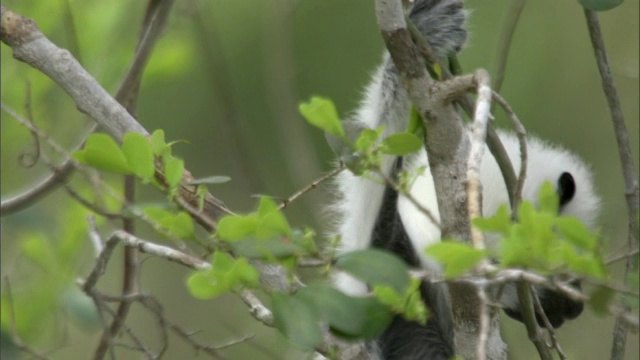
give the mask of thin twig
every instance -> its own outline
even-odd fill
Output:
[[[634,250],[619,255],[613,256],[611,256],[603,262],[607,265],[610,265],[618,261],[623,260],[624,260],[630,257],[634,257],[636,255],[640,252],[640,249],[634,249]]]
[[[34,147],[32,155],[26,151],[20,154],[19,161],[21,165],[27,168],[33,167],[39,160],[41,151],[40,140],[36,133],[34,131],[30,131],[30,133],[34,142]],[[31,97],[31,83],[27,80],[26,87],[26,95],[25,108],[26,116],[32,126],[36,128],[34,120]],[[28,160],[29,156],[33,157]]]
[[[430,210],[425,207],[412,195],[410,191],[403,191],[399,185],[391,178],[384,173],[381,169],[376,170],[376,174],[380,176],[386,185],[390,187],[396,191],[400,193],[406,198],[422,213],[428,217],[432,224],[436,226],[439,229],[441,229],[441,225],[437,218]]]
[[[562,360],[567,359],[566,355],[563,351],[557,339],[555,330],[554,329],[545,313],[534,287],[530,285],[530,292],[535,308],[536,312],[540,317],[542,319],[547,330],[553,346],[556,350],[559,356]]]
[[[551,360],[552,356],[547,345],[542,332],[538,324],[536,319],[530,291],[530,285],[525,282],[519,282],[516,284],[517,288],[517,293],[520,304],[520,312],[528,334],[529,339],[535,346],[541,359],[544,360]]]
[[[478,296],[480,300],[481,304],[479,327],[479,333],[477,345],[477,360],[486,360],[486,348],[490,326],[490,318],[488,302],[485,286],[478,286]]]
[[[501,106],[509,118],[516,133],[519,142],[520,156],[520,168],[515,193],[511,200],[512,218],[514,220],[518,218],[517,212],[518,206],[522,199],[522,193],[527,174],[528,162],[528,151],[526,139],[527,135],[525,128],[507,101],[499,94],[495,91],[493,91],[492,96],[493,100]]]
[[[588,29],[598,68],[601,77],[602,85],[610,112],[614,131],[618,147],[618,152],[623,172],[628,213],[628,250],[632,251],[638,248],[638,212],[640,204],[640,194],[636,168],[633,162],[632,153],[621,107],[609,65],[597,14],[585,8],[584,10]],[[613,331],[613,343],[611,353],[611,360],[622,360],[625,355],[627,328],[618,318]],[[629,272],[635,267],[635,257],[628,257],[623,278],[626,284]]]
[[[83,197],[69,185],[65,183],[64,186],[65,189],[70,196],[88,209],[97,214],[105,217],[111,219],[123,219],[128,218],[122,213],[116,213],[110,212],[106,209],[103,208],[98,205],[92,203]]]
[[[344,170],[346,167],[344,163],[341,163],[337,168],[330,172],[317,179],[311,183],[288,198],[282,201],[278,208],[280,210],[286,208],[290,203],[294,201],[301,196],[310,191],[314,189],[320,184],[325,181],[335,176]]]

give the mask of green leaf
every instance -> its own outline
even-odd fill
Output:
[[[184,171],[184,164],[183,160],[178,158],[173,157],[168,159],[165,165],[165,177],[167,182],[171,188],[176,188],[180,182],[182,178]]]
[[[313,305],[323,321],[327,323],[332,333],[346,339],[372,339],[378,336],[387,327],[393,316],[392,312],[374,298],[368,297],[350,297],[326,284],[312,284],[300,290],[296,296],[300,300]]]
[[[403,299],[391,286],[386,286],[378,285],[373,288],[374,293],[377,299],[383,304],[388,306],[397,312],[400,312],[400,309],[404,306]]]
[[[234,259],[228,254],[218,251],[213,256],[211,269],[193,273],[187,280],[187,284],[190,291],[193,296],[200,299],[210,299],[231,291],[241,286],[255,287],[259,282],[259,272],[244,258]]]
[[[308,254],[310,253],[303,247],[290,241],[289,239],[281,237],[275,237],[266,240],[251,238],[232,242],[231,246],[235,254],[254,259],[272,260],[277,259],[281,259],[292,256],[300,256]]]
[[[323,320],[329,325],[331,330],[335,333],[347,338],[357,337],[364,332],[364,327],[367,321],[366,307],[359,302],[336,289],[326,284],[312,284],[299,291],[296,297],[305,302],[314,305]]]
[[[229,182],[231,178],[227,176],[212,176],[204,178],[196,179],[190,182],[190,185],[194,185],[213,184],[221,184]]]
[[[53,247],[51,241],[43,233],[29,233],[23,236],[23,240],[19,242],[22,252],[29,260],[50,272],[55,272],[59,267],[56,260],[56,248]]]
[[[186,239],[193,238],[195,231],[192,218],[185,212],[181,211],[176,214],[161,208],[155,207],[147,207],[142,211],[145,215],[163,229],[169,237],[185,240]]]
[[[425,138],[426,132],[422,119],[415,106],[412,106],[411,111],[407,132],[414,135],[420,140],[422,144]]]
[[[551,183],[547,181],[548,182],[544,182],[540,189],[539,195],[539,206],[541,212],[545,212],[554,216],[558,215],[559,207],[559,200],[558,195],[555,189]]]
[[[226,216],[221,219],[218,225],[217,233],[218,237],[222,240],[231,242],[243,239],[256,232],[259,225],[259,217],[254,213],[253,215],[242,216],[232,215]]]
[[[133,173],[123,152],[113,138],[105,134],[97,133],[99,134],[91,134],[88,138],[84,149],[74,152],[74,158],[78,161],[101,170],[128,175]]]
[[[151,145],[154,155],[160,156],[165,148],[166,147],[165,134],[163,130],[162,129],[158,129],[154,131],[153,132],[151,136]]]
[[[161,208],[157,207],[146,207],[143,211],[144,214],[150,219],[159,224],[163,223],[167,218],[173,217],[173,214],[171,212]]]
[[[284,214],[278,209],[278,205],[271,199],[267,197],[262,197],[259,204],[258,215],[260,222],[256,232],[256,237],[259,239],[268,239],[274,236],[280,235],[285,236],[291,236],[291,228]]]
[[[622,4],[624,0],[579,0],[580,4],[587,9],[594,11],[604,11],[612,9]]]
[[[608,309],[609,305],[614,298],[615,293],[612,289],[600,286],[597,286],[592,292],[589,297],[588,304],[596,314],[603,316],[608,315]]]
[[[421,297],[420,292],[421,280],[412,278],[411,280],[411,284],[406,290],[404,294],[399,294],[392,288],[388,286],[375,286],[373,290],[376,297],[381,303],[386,305],[391,308],[393,312],[401,315],[408,320],[417,322],[424,325],[427,319],[427,311],[424,303]],[[433,286],[439,286],[434,284]]]
[[[299,110],[309,123],[317,127],[326,132],[338,137],[343,138],[345,137],[345,132],[340,122],[335,106],[331,100],[319,97],[312,97],[309,103],[301,103],[299,106]]]
[[[580,248],[591,252],[597,250],[598,246],[598,237],[592,235],[587,227],[578,219],[571,217],[559,217],[555,220],[557,231],[572,244]]]
[[[74,286],[75,287],[70,287],[62,293],[61,300],[61,305],[71,317],[85,328],[96,329],[100,328],[101,324],[99,313],[92,299],[84,293]]]
[[[167,227],[169,233],[174,237],[180,239],[189,239],[194,237],[195,231],[193,221],[189,214],[181,210],[177,215],[173,216],[170,223]]]
[[[327,142],[332,150],[336,155],[341,156],[351,154],[355,151],[353,145],[363,130],[367,129],[361,122],[351,121],[346,121],[341,123],[345,133],[345,137],[338,137],[325,131],[325,135]]]
[[[155,171],[153,152],[149,140],[144,135],[137,133],[125,133],[123,141],[122,150],[127,160],[130,167],[135,175],[147,183],[154,175]]]
[[[509,211],[506,205],[501,205],[495,215],[489,218],[476,218],[472,220],[472,224],[480,230],[486,232],[492,232],[507,236],[509,234],[511,226],[512,225]]]
[[[391,155],[400,156],[415,152],[419,150],[422,146],[422,142],[415,135],[408,133],[397,133],[390,136],[383,140],[381,147],[383,153]]]
[[[207,187],[202,185],[198,185],[196,189],[196,195],[198,199],[198,210],[201,211],[204,209],[205,198],[206,199],[209,192]]]
[[[369,149],[375,145],[375,143],[382,133],[382,129],[375,130],[366,128],[362,131],[358,137],[355,143],[356,150],[363,152]]]
[[[445,266],[444,274],[446,278],[450,279],[461,275],[470,270],[481,260],[486,256],[486,251],[474,249],[470,245],[456,242],[449,241],[434,244],[429,246],[424,252],[428,255]]]
[[[274,324],[277,329],[294,344],[306,349],[310,349],[314,348],[320,344],[322,340],[322,334],[319,322],[319,316],[313,304],[288,295],[280,292],[274,292],[271,294],[272,304],[272,309],[274,316]]]
[[[387,285],[392,287],[399,293],[404,293],[406,289],[410,284],[407,265],[398,257],[390,253],[374,249],[366,249],[347,253],[339,257],[336,263],[337,267],[372,285]]]

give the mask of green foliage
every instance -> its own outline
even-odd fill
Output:
[[[389,308],[373,297],[350,297],[328,285],[315,283],[303,288],[293,295],[278,292],[272,293],[272,305],[276,327],[293,343],[304,348],[312,348],[318,345],[321,340],[320,324],[324,323],[328,325],[331,332],[337,336],[347,339],[372,339],[379,335],[387,327],[393,316]]]
[[[251,258],[261,259],[273,261],[281,261],[286,258],[294,258],[317,253],[314,238],[314,233],[310,231],[303,231],[291,228],[286,218],[273,200],[264,196],[260,201],[258,208],[255,212],[245,215],[229,215],[222,218],[218,224],[217,237],[231,246],[234,253]]]
[[[414,134],[408,133],[397,133],[391,135],[383,140],[381,147],[383,153],[391,155],[400,156],[406,155],[418,151],[422,146],[422,142]]]
[[[332,101],[324,98],[314,97],[309,102],[300,104],[300,111],[308,122],[324,131],[327,135],[327,141],[332,149],[353,173],[359,175],[380,168],[383,154],[401,156],[417,151],[422,147],[422,139],[414,134],[421,134],[421,121],[417,112],[412,113],[412,124],[409,132],[392,134],[382,140],[380,138],[385,128],[370,129],[357,122],[349,122],[341,123]]]
[[[259,272],[250,264],[246,258],[241,258],[235,259],[228,254],[218,251],[213,256],[211,269],[193,273],[187,280],[187,285],[192,295],[199,299],[210,299],[242,287],[255,287],[259,285]]]
[[[69,315],[73,323],[81,325],[84,329],[96,329],[99,325],[98,314],[92,301],[79,291],[75,282],[77,275],[79,259],[82,259],[81,252],[87,242],[86,237],[88,226],[86,221],[77,221],[85,218],[89,211],[77,203],[72,203],[71,206],[60,208],[58,211],[65,226],[59,228],[52,234],[26,230],[14,239],[20,247],[23,260],[22,263],[30,266],[34,272],[33,276],[20,278],[20,281],[11,281],[11,294],[4,287],[2,291],[0,309],[2,329],[9,331],[11,318],[15,317],[18,334],[25,340],[31,340],[42,335],[45,328],[52,325],[59,315],[59,311],[63,310]],[[99,217],[96,222],[102,221]]]
[[[622,4],[624,0],[578,0],[581,5],[587,9],[594,11],[604,11],[612,9]]]
[[[422,300],[420,293],[420,289],[421,281],[412,277],[410,286],[406,289],[404,293],[400,294],[394,290],[391,286],[382,285],[374,286],[373,290],[376,297],[381,303],[389,307],[394,313],[399,314],[408,320],[415,321],[422,324],[425,324],[427,319],[427,310]]]
[[[514,267],[531,268],[546,274],[556,272],[569,271],[583,275],[601,279],[606,277],[607,273],[600,253],[598,237],[590,232],[583,223],[574,218],[558,216],[558,201],[557,196],[551,185],[547,183],[541,189],[539,197],[540,210],[536,209],[531,203],[525,201],[520,204],[518,213],[521,221],[515,223],[511,221],[509,211],[503,206],[493,217],[486,219],[474,219],[473,225],[482,231],[496,233],[501,236],[495,256],[504,267]]]
[[[347,253],[339,257],[336,263],[336,267],[356,277],[373,286],[381,285],[384,286],[389,286],[399,294],[404,294],[409,286],[410,282],[407,265],[397,256],[387,252],[375,249],[367,249]]]
[[[165,166],[165,177],[168,184],[171,188],[175,188],[180,182],[182,178],[184,171],[184,163],[182,159],[171,157],[166,161]]]
[[[83,163],[101,170],[122,174],[129,175],[133,173],[132,169],[125,155],[113,138],[106,134],[99,133],[90,135],[87,140],[84,148],[75,152],[73,156],[78,162]]]
[[[286,219],[273,200],[264,196],[260,201],[259,206],[257,211],[248,215],[241,216],[237,215],[229,215],[222,218],[219,223],[217,234],[220,239],[229,242],[237,241],[252,236],[259,240],[266,240],[275,236],[291,236],[292,232],[291,228]]]
[[[66,290],[62,292],[60,301],[62,307],[70,316],[74,318],[76,322],[86,329],[98,329],[102,326],[98,310],[93,300],[83,292],[76,286],[71,285]]]
[[[202,178],[194,180],[189,183],[192,185],[200,185],[207,184],[214,185],[221,184],[229,182],[231,178],[227,176],[209,176],[211,177]]]
[[[152,149],[149,140],[144,135],[137,133],[126,133],[123,140],[122,150],[130,167],[135,175],[146,183],[150,181],[153,177],[155,172]]]
[[[328,324],[331,331],[338,336],[349,339],[371,339],[383,331],[391,318],[391,313],[388,309],[373,298],[351,297],[326,284],[315,283],[303,288],[295,296],[308,303],[313,305],[318,315],[316,322],[320,321]]]
[[[322,340],[322,332],[318,321],[319,315],[311,302],[302,300],[296,297],[289,296],[286,294],[278,292],[271,293],[272,305],[272,309],[274,316],[275,327],[289,340],[294,344],[305,349],[311,349],[319,345]]]
[[[345,132],[340,122],[335,106],[331,100],[319,97],[312,97],[308,103],[301,103],[299,106],[299,110],[309,123],[319,128],[324,131],[340,138],[345,138]]]
[[[415,135],[419,139],[423,142],[425,138],[426,132],[422,119],[415,106],[411,106],[411,112],[407,132]]]
[[[152,182],[157,186],[163,187],[154,180],[155,170],[154,156],[160,159],[162,166],[169,196],[173,197],[182,179],[185,170],[184,161],[171,155],[171,143],[166,144],[163,130],[155,130],[150,139],[143,135],[135,133],[128,133],[124,135],[122,148],[112,138],[105,134],[93,134],[88,137],[85,147],[75,152],[73,156],[77,161],[104,171],[127,175],[134,175],[145,183]],[[224,179],[209,179],[204,182],[224,181]]]
[[[166,143],[165,138],[165,134],[163,130],[159,129],[153,132],[151,138],[151,147],[154,155],[164,160],[166,156],[171,156],[171,147]]]
[[[486,251],[474,249],[470,244],[450,241],[430,245],[425,251],[426,254],[434,259],[444,266],[444,272],[445,278],[449,279],[457,277],[462,275],[473,268],[481,260],[486,257]]]
[[[185,211],[180,211],[175,214],[167,210],[156,207],[146,207],[143,211],[146,216],[152,221],[170,238],[186,240],[194,238],[195,234],[195,230],[192,218]]]

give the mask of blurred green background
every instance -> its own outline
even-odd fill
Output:
[[[341,116],[346,116],[358,105],[363,89],[381,57],[383,45],[376,26],[372,0],[258,0],[210,1],[177,0],[168,28],[158,45],[143,79],[137,117],[148,130],[164,128],[168,140],[189,140],[173,147],[195,176],[228,175],[233,181],[209,189],[237,212],[252,210],[258,193],[285,198],[331,169],[333,158],[321,132],[309,127],[297,113],[297,104],[316,94],[334,99]],[[618,253],[626,238],[627,221],[620,167],[611,125],[583,15],[577,1],[536,0],[528,2],[515,35],[502,92],[531,133],[571,149],[591,163],[602,199],[601,234],[608,253]],[[59,46],[69,49],[109,92],[114,93],[131,60],[146,1],[61,0],[57,1],[7,0],[2,3],[15,12],[34,19],[46,35]],[[150,258],[143,265],[143,287],[162,301],[168,317],[188,329],[203,331],[196,338],[217,345],[253,333],[253,339],[222,351],[228,359],[297,359],[308,357],[293,349],[274,331],[254,322],[243,305],[232,295],[211,301],[197,301],[187,293],[184,282],[189,272],[178,266]],[[21,244],[28,237],[43,237],[55,244],[87,231],[82,210],[60,190],[36,206],[2,219],[1,273],[9,277],[16,293],[49,281],[47,270],[35,267],[22,255]],[[35,123],[58,142],[71,148],[91,121],[77,111],[67,95],[42,74],[12,59],[9,47],[1,45],[2,101],[23,114],[27,85],[30,81]],[[600,16],[608,53],[630,136],[636,167],[638,163],[639,105],[639,1],[627,0],[623,5]],[[54,349],[51,356],[61,359],[82,359],[90,356],[99,336],[99,326],[70,311],[58,311],[48,304],[64,300],[44,300],[40,305],[42,320],[24,339],[41,349]],[[472,10],[470,40],[460,59],[466,71],[482,67],[494,72],[496,49],[508,2],[496,0],[468,0],[465,7]],[[25,190],[49,173],[41,164],[27,170],[19,164],[20,155],[34,149],[28,132],[2,112],[1,133],[1,192],[3,199]],[[610,353],[613,319],[597,317],[590,310],[559,330],[559,339],[570,359],[606,359]],[[286,212],[292,224],[313,226],[321,233],[329,229],[330,184],[324,184],[290,206]],[[510,345],[511,359],[537,359],[534,347],[526,340],[526,330],[518,322],[503,320],[503,337]],[[128,322],[148,343],[157,346],[161,343],[154,318],[135,305]],[[114,294],[119,288],[121,263],[114,259],[98,288]],[[93,262],[89,239],[73,265],[75,276],[85,276]],[[192,348],[172,336],[167,359],[187,359],[197,356]],[[638,359],[638,334],[629,335],[626,359]],[[142,189],[142,201],[161,199],[157,192]],[[137,359],[140,355],[120,349],[117,359]],[[152,232],[142,227],[140,236],[153,238]],[[499,126],[507,126],[503,114],[497,113]],[[614,276],[620,276],[621,266],[612,267]]]

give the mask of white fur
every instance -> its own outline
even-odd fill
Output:
[[[599,199],[595,192],[589,168],[579,157],[560,147],[555,146],[534,137],[529,137],[527,142],[528,148],[528,163],[527,176],[523,190],[523,199],[537,204],[540,185],[549,180],[555,187],[562,172],[570,172],[576,181],[576,195],[563,209],[563,214],[577,217],[589,226],[593,226],[598,215]],[[358,177],[349,172],[343,172],[337,180],[341,197],[337,207],[340,217],[338,232],[341,238],[340,253],[369,248],[373,229],[381,204],[384,188],[381,180]],[[406,130],[401,128],[400,120],[408,118],[408,102],[400,101],[404,106],[393,108],[391,113],[381,114],[393,100],[389,98],[384,78],[380,72],[368,90],[364,103],[354,117],[367,127],[375,128],[385,123],[390,124],[384,134]],[[423,266],[433,268],[423,251],[427,246],[440,241],[440,230],[404,196],[400,196],[397,207],[403,223]],[[487,150],[482,163],[481,178],[483,189],[483,216],[492,216],[502,204],[508,204],[508,197],[503,179],[496,162]],[[435,190],[426,151],[422,151],[405,159],[405,169],[411,172],[421,167],[426,167],[426,171],[416,179],[410,190],[412,196],[439,219]],[[356,279],[346,274],[338,274],[335,281],[339,289],[350,295],[364,295],[367,290],[366,286]],[[520,167],[519,144],[515,135],[504,131],[498,132],[517,173]],[[394,160],[390,157],[384,160],[383,169],[389,174]],[[395,94],[402,98],[407,95]]]

